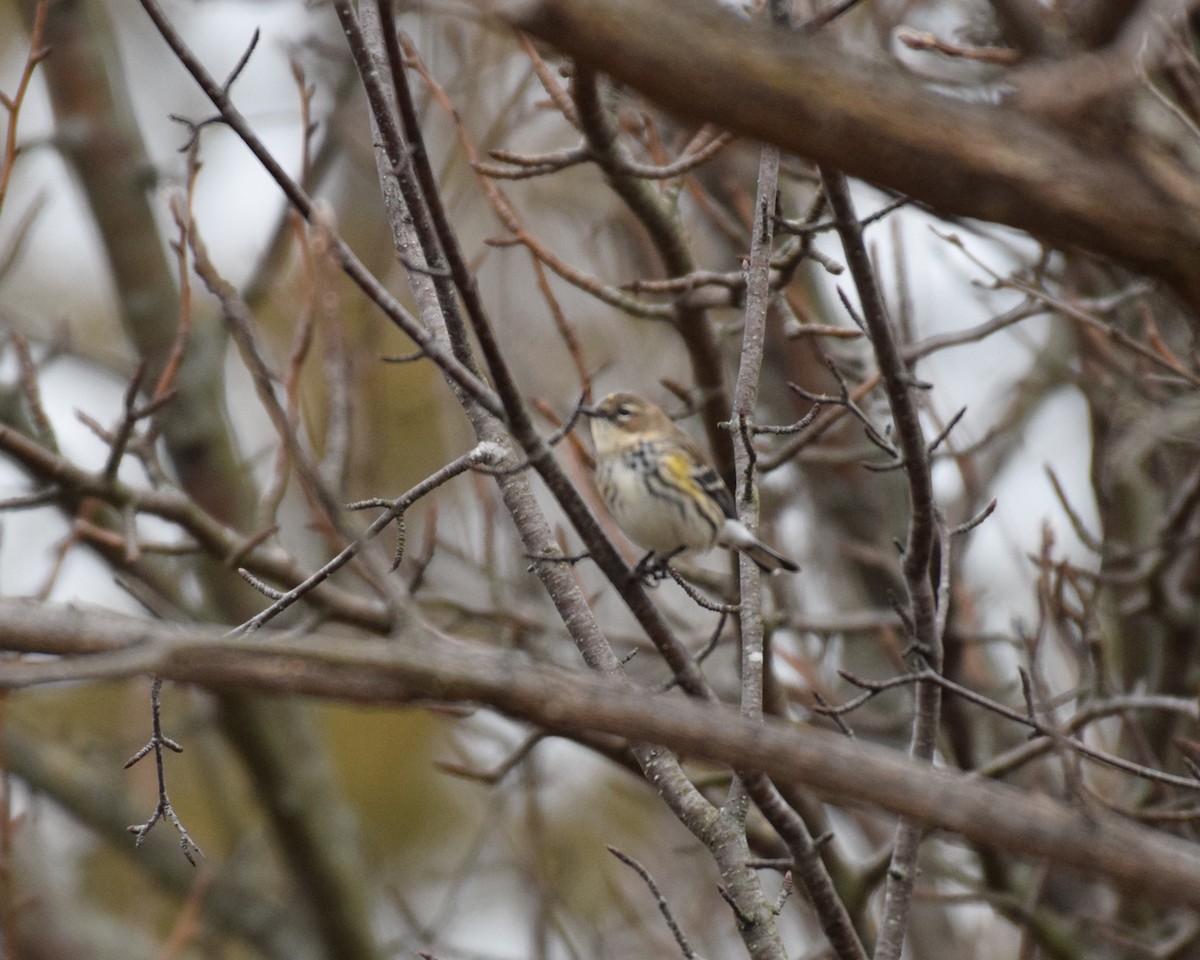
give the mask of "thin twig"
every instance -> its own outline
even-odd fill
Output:
[[[447,481],[479,464],[499,463],[505,452],[495,444],[480,443],[470,451],[453,460],[391,503],[387,511],[374,521],[361,536],[350,543],[334,557],[302,582],[281,595],[267,608],[234,629],[229,635],[234,636],[255,631],[310,592],[353,558],[366,542],[374,538],[394,520],[400,517],[412,504]],[[352,503],[351,509],[362,505]],[[376,500],[366,505],[376,506]]]
[[[140,847],[158,821],[164,818],[170,822],[179,834],[181,851],[192,866],[196,866],[195,855],[203,856],[202,850],[191,838],[173,809],[167,792],[163,753],[164,747],[176,753],[182,753],[183,747],[162,733],[160,697],[162,678],[155,676],[151,685],[152,738],[124,764],[126,770],[153,751],[155,757],[158,791],[158,799],[155,810],[145,822],[128,826],[128,832],[135,834],[135,846]]]
[[[672,565],[668,563],[663,567],[671,577],[692,600],[704,609],[721,614],[736,613],[739,609],[739,604],[718,603],[705,598],[696,588],[686,581]]]
[[[655,899],[656,904],[684,957],[688,960],[694,960],[696,955],[675,919],[668,903],[648,870],[641,864],[612,845],[606,845],[606,849],[615,857],[635,871],[643,881]]]
[[[306,220],[311,221],[316,213],[316,206],[312,199],[283,168],[253,131],[242,114],[234,106],[226,90],[212,77],[165,16],[157,0],[140,0],[141,4],[177,58],[217,108],[224,124],[230,127],[246,145],[284,193],[290,203]],[[444,345],[436,342],[429,332],[383,285],[367,268],[340,236],[331,235],[331,248],[342,269],[394,324],[429,354],[446,376],[494,415],[500,415],[498,400],[489,388]]]
[[[0,104],[6,111],[8,115],[3,154],[0,158],[0,209],[2,211],[16,161],[21,151],[17,141],[18,121],[37,67],[51,51],[44,45],[46,20],[50,4],[49,0],[38,0],[34,10],[27,55],[16,90],[13,94],[0,93]]]
[[[1025,711],[1015,710],[959,684],[927,668],[876,682],[859,677],[846,670],[839,670],[839,674],[848,682],[863,689],[863,693],[838,706],[817,706],[813,712],[832,717],[843,716],[854,711],[883,692],[903,686],[930,683],[1002,717],[1027,727],[1050,741],[1042,750],[1052,747],[1054,742],[1061,742],[1079,755],[1140,778],[1191,791],[1200,791],[1200,781],[1153,769],[1093,747],[1038,718],[1027,675],[1022,673],[1022,683],[1026,704]],[[1106,707],[1107,714],[1129,708],[1129,703],[1118,707]],[[1088,713],[1088,719],[1095,719],[1096,715]]]
[[[224,124],[228,121],[222,112],[197,121],[175,114],[169,114],[169,119],[186,127],[189,132],[189,137],[179,149],[181,153],[192,151],[198,143],[200,134],[205,127],[216,124]],[[260,30],[256,27],[246,48],[220,88],[223,94],[228,97],[235,82],[248,63],[260,39]]]

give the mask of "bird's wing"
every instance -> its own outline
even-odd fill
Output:
[[[688,456],[690,477],[718,506],[725,517],[737,519],[737,513],[732,495],[716,470],[710,465],[698,444],[680,428],[676,427],[674,438],[675,442]]]
[[[700,463],[693,472],[693,477],[699,485],[718,505],[726,517],[737,519],[737,512],[732,496],[727,487],[713,467]]]

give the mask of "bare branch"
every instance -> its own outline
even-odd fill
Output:
[[[483,442],[454,460],[392,502],[388,510],[375,520],[360,537],[354,540],[328,562],[296,586],[281,595],[267,608],[232,631],[233,635],[254,632],[296,602],[307,595],[357,555],[363,545],[383,531],[394,520],[400,518],[411,505],[447,481],[479,464],[492,464],[500,462],[507,453],[495,444]],[[352,504],[349,509],[354,509],[357,505]]]
[[[1160,181],[1150,168],[1118,150],[1095,150],[1071,128],[1057,129],[1044,119],[1010,106],[947,97],[900,69],[861,60],[814,38],[778,33],[699,0],[649,8],[635,0],[541,0],[522,4],[485,3],[484,8],[556,46],[559,50],[640,90],[684,117],[699,118],[887,187],[949,213],[978,217],[1029,230],[1063,246],[1079,245],[1142,265],[1171,282],[1193,305],[1200,304],[1200,194],[1191,175],[1177,163],[1160,156],[1169,169]],[[1072,170],[1072,190],[1064,191],[1044,174],[1047,169]]]
[[[648,870],[641,864],[612,845],[607,845],[606,849],[616,858],[634,870],[647,886],[683,955],[688,960],[693,960],[696,956],[674,917],[666,900]]]
[[[431,698],[446,702],[486,702],[506,713],[553,730],[592,730],[670,745],[694,755],[763,771],[778,781],[845,801],[870,803],[1000,849],[1049,859],[1108,878],[1139,896],[1200,907],[1200,846],[1096,813],[1089,816],[1046,797],[916,762],[895,751],[829,732],[766,718],[762,724],[745,721],[733,710],[673,697],[662,697],[544,665],[481,645],[461,643],[414,622],[403,643],[315,634],[299,638],[262,631],[252,637],[223,637],[214,629],[149,623],[117,615],[2,600],[0,604],[0,648],[62,656],[90,650],[110,652],[76,659],[11,664],[0,679],[8,688],[71,679],[157,674],[171,680],[212,686],[231,685],[364,702],[406,703]]]

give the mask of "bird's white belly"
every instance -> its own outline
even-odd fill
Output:
[[[690,516],[675,499],[645,492],[643,474],[618,460],[601,473],[599,486],[614,519],[630,539],[640,546],[664,557],[681,549],[703,552],[711,548],[716,540],[716,531],[702,519]]]

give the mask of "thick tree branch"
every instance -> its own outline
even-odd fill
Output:
[[[401,642],[354,639],[317,634],[295,639],[266,629],[251,639],[222,637],[218,628],[170,626],[97,611],[0,600],[0,649],[63,655],[82,649],[113,651],[91,657],[6,664],[0,685],[13,688],[46,681],[150,674],[216,688],[302,694],[357,702],[401,704],[427,701],[480,703],[554,731],[596,731],[667,745],[693,756],[762,771],[782,785],[818,791],[831,801],[863,803],[889,810],[1004,852],[1038,857],[1108,878],[1133,895],[1200,908],[1200,845],[1094,811],[1084,814],[1050,798],[912,761],[897,751],[820,730],[768,719],[761,725],[744,719],[733,709],[640,690],[558,668],[532,663],[519,655],[443,636],[413,623]]]
[[[1060,246],[1080,246],[1135,264],[1166,279],[1196,307],[1200,301],[1200,177],[1180,165],[1168,148],[1143,138],[1131,147],[1086,142],[1086,131],[1061,127],[1007,106],[948,97],[900,70],[862,60],[819,39],[789,34],[738,17],[721,6],[697,0],[648,5],[635,0],[477,0],[483,9],[550,43],[564,53],[634,87],[684,117],[710,121],[911,196],[946,214],[965,215],[1019,227]]]

